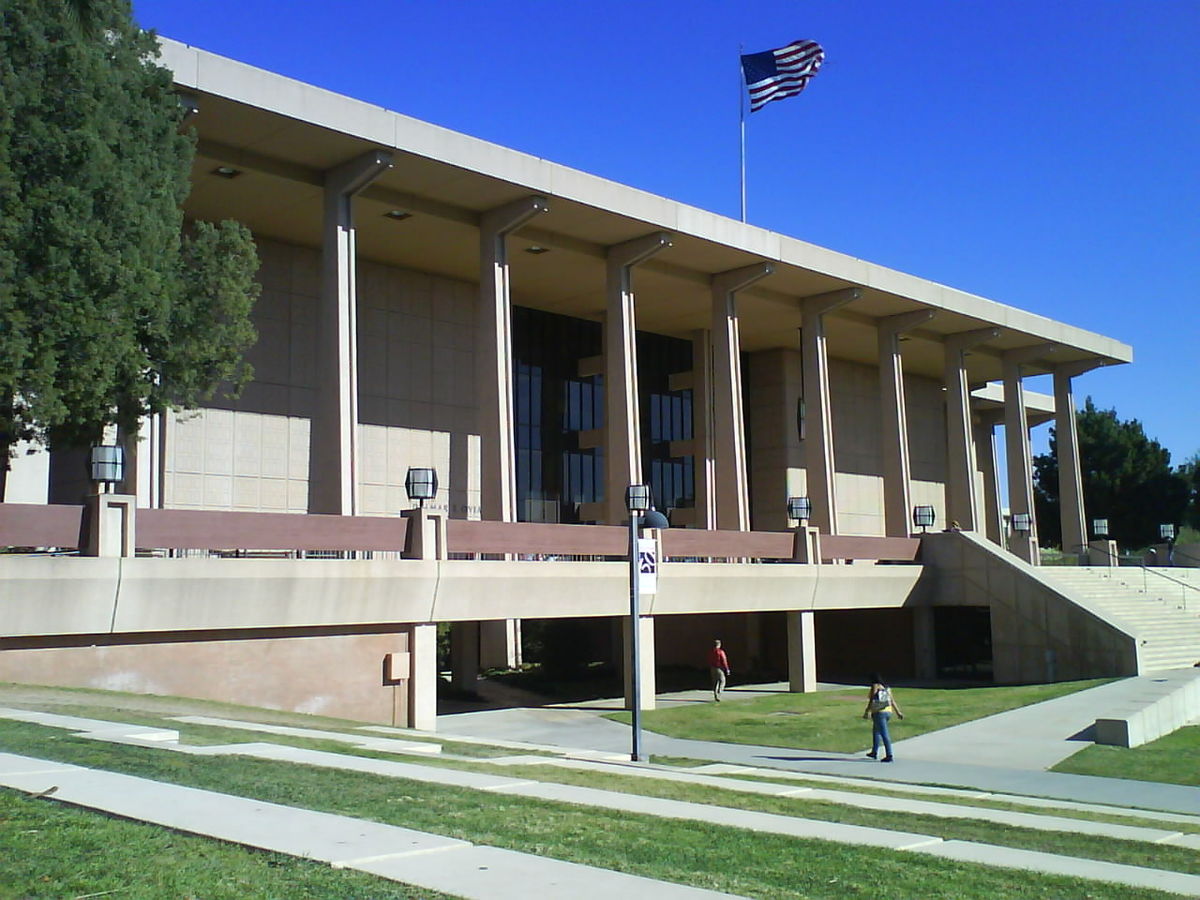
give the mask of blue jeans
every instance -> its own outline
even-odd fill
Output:
[[[873,725],[872,732],[873,741],[872,746],[872,755],[877,755],[881,741],[885,751],[885,757],[892,758],[892,747],[889,732],[889,721],[891,717],[891,711],[873,712],[871,717]]]

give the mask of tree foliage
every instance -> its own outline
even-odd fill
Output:
[[[1124,547],[1144,547],[1159,540],[1159,523],[1182,523],[1190,498],[1189,479],[1171,468],[1169,451],[1147,436],[1139,420],[1120,421],[1115,410],[1097,410],[1089,396],[1077,418],[1084,502],[1089,528],[1091,518],[1108,518],[1111,538]],[[1040,540],[1044,546],[1061,545],[1061,536],[1056,433],[1051,429],[1050,454],[1035,456],[1035,496]]]
[[[259,289],[252,278],[259,265],[250,233],[238,223],[184,225],[182,206],[188,192],[195,137],[180,131],[184,116],[168,70],[157,64],[157,38],[134,25],[128,0],[0,0],[0,446],[20,437],[53,445],[86,444],[113,422],[135,432],[143,414],[196,406],[222,386],[235,391],[250,374],[241,356],[255,338],[248,316]]]

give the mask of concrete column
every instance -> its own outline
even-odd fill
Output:
[[[978,530],[980,523],[979,504],[975,488],[976,459],[971,421],[970,390],[964,357],[968,350],[995,338],[1001,333],[999,328],[985,328],[948,336],[945,345],[944,375],[947,393],[947,481],[946,486],[947,504],[946,517],[948,526],[956,522],[962,530]]]
[[[751,473],[751,520],[756,530],[785,530],[793,524],[787,518],[785,503],[788,496],[808,496],[800,424],[800,409],[802,402],[802,358],[798,348],[760,351],[748,356],[748,381],[751,387],[746,396],[749,422],[748,436]]]
[[[712,387],[708,394],[712,403],[714,468],[717,529],[746,531],[750,528],[748,478],[745,441],[739,325],[736,298],[738,292],[775,272],[773,263],[765,262],[717,274],[712,279]]]
[[[506,619],[504,620],[488,620],[479,623],[480,632],[479,645],[479,659],[481,668],[513,668],[520,664],[521,659],[520,636],[520,619]]]
[[[358,421],[356,307],[356,245],[352,198],[392,166],[391,154],[376,149],[325,172],[322,280],[318,336],[316,407],[311,425],[308,512],[354,516],[358,509],[357,460],[357,427]]]
[[[981,512],[984,533],[987,539],[1000,546],[1004,547],[1004,535],[995,426],[1002,421],[1003,415],[994,411],[978,412],[973,427],[978,466],[983,476],[983,494]]]
[[[636,663],[639,667],[640,680],[639,685],[640,709],[656,709],[655,651],[654,640],[654,620],[652,616],[639,616],[639,659]],[[623,654],[624,664],[624,691],[626,708],[632,708],[634,700],[632,685],[632,672],[628,661],[630,655],[627,651]],[[628,647],[631,641],[630,620],[628,614],[622,618],[622,635],[624,647]]]
[[[671,246],[670,236],[663,231],[608,248],[607,256],[607,304],[604,337],[605,409],[605,521],[610,524],[626,522],[625,490],[628,485],[642,482],[641,449],[637,376],[635,311],[632,284],[632,268]]]
[[[1088,546],[1086,517],[1082,489],[1081,461],[1076,423],[1076,412],[1072,384],[1072,377],[1091,367],[1082,365],[1067,366],[1061,365],[1054,369],[1055,417],[1055,439],[1057,455],[1062,543],[1063,552],[1071,553]],[[1098,564],[1109,565],[1114,563],[1104,562]]]
[[[517,522],[515,460],[510,274],[506,237],[534,216],[549,211],[546,197],[534,196],[521,199],[484,213],[480,225],[480,285],[477,345],[478,426],[480,430],[481,462],[481,519],[488,521]]]
[[[911,478],[903,369],[900,347],[900,336],[929,321],[936,314],[936,310],[918,310],[914,312],[885,317],[877,320],[877,331],[882,424],[881,437],[882,446],[885,534],[889,536],[908,537],[911,533]]]
[[[411,671],[408,683],[408,719],[407,727],[427,731],[435,731],[437,714],[437,626],[433,623],[412,624],[409,631],[409,651],[411,655]]]
[[[1030,517],[1030,530],[1027,535],[1012,533],[1010,550],[1033,566],[1039,563],[1037,522],[1034,508],[1032,455],[1029,437],[1029,429],[1022,374],[1022,364],[1048,352],[1045,346],[1004,352],[1003,360],[1005,411],[1005,435],[1010,516],[1027,513]]]
[[[921,605],[913,607],[913,615],[915,670],[917,678],[930,681],[936,677],[936,653],[934,615],[934,607]]]
[[[831,413],[827,350],[824,318],[826,314],[859,298],[862,291],[856,287],[805,298],[802,304],[802,330],[803,376],[806,423],[806,436],[804,442],[808,495],[812,503],[812,523],[826,534],[837,534],[837,510],[835,480],[835,462]]]
[[[715,420],[713,399],[714,383],[713,343],[711,329],[700,329],[695,332],[692,341],[693,365],[692,373],[693,409],[692,413],[695,505],[694,527],[709,530],[717,528],[716,446],[715,437],[718,426]]]
[[[811,611],[788,611],[787,616],[787,635],[789,690],[793,692],[813,692],[817,690],[816,646],[815,641],[815,614]]]
[[[450,627],[450,649],[451,685],[455,690],[472,693],[476,690],[480,668],[480,622],[453,622]]]

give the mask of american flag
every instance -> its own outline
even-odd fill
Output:
[[[741,56],[741,62],[750,97],[750,112],[756,111],[769,102],[800,93],[820,68],[824,60],[824,51],[815,41],[799,40],[781,48]]]

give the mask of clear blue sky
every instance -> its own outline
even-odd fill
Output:
[[[1200,364],[1200,2],[1109,0],[818,0],[791,2],[522,0],[269,2],[256,0],[134,0],[139,23],[170,37],[407,114],[732,217],[738,217],[738,55],[810,37],[826,47],[826,66],[802,95],[771,104],[748,119],[749,222],[1114,337],[1134,346],[1135,363],[1082,376],[1076,387],[1125,419],[1136,418],[1180,461],[1200,450]],[[1046,428],[1039,428],[1034,449],[1045,447]]]

